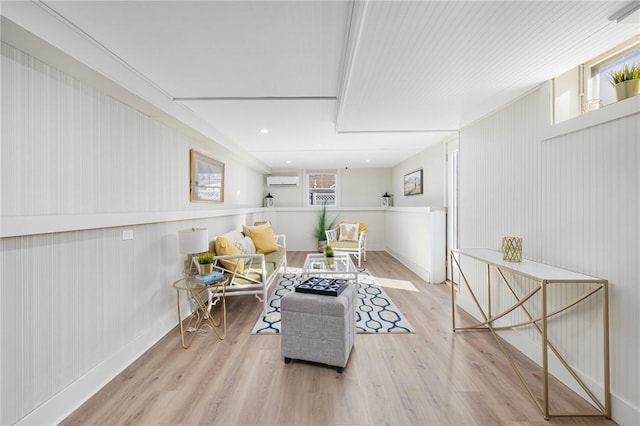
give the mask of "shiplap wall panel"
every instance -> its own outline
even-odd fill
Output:
[[[177,232],[192,226],[205,227],[214,236],[253,222],[253,214],[237,213],[206,219],[165,222],[0,238],[0,348],[0,424],[14,424],[97,369],[110,367],[114,358],[142,345],[139,340],[158,339],[177,324],[175,291],[170,284],[182,275],[184,256],[178,253]],[[223,204],[189,203],[189,148],[194,147],[206,153],[208,145],[192,140],[103,93],[2,42],[2,125],[0,210],[3,217],[33,216],[33,221],[47,220],[51,216],[106,214],[167,212],[168,217],[181,210],[223,208]],[[262,194],[262,175],[228,160],[225,169],[233,177],[224,184],[235,205],[260,205]],[[124,229],[133,231],[135,239],[123,241],[121,233]]]
[[[539,137],[541,129],[548,124],[547,91],[544,87],[460,131],[460,247],[487,247],[500,250],[501,237],[510,235],[523,237],[523,256],[529,259],[608,279],[610,283],[611,381],[613,396],[633,410],[640,406],[639,383],[640,333],[638,271],[639,207],[640,121],[637,114],[543,141]],[[602,387],[601,295],[553,320],[550,327],[550,337],[580,374]],[[580,292],[574,285],[553,286],[549,294],[550,306],[560,306],[575,297]],[[465,259],[462,266],[469,269],[475,290],[485,292],[479,282],[484,282],[486,270]],[[505,290],[491,295],[494,312],[510,304],[511,297]],[[530,326],[518,331],[534,344],[539,344],[541,338]],[[524,293],[533,284],[524,280],[515,280],[516,287]],[[526,305],[533,313],[540,312],[539,302],[532,301]],[[470,308],[468,296],[461,290],[460,305]],[[500,279],[495,273],[490,277],[495,284]],[[522,318],[523,314],[513,314],[510,318]]]
[[[638,168],[640,161],[640,131],[639,118],[637,114],[543,142],[544,159],[549,163],[548,173],[544,178],[545,191],[552,197],[562,201],[557,215],[543,214],[545,227],[549,229],[549,246],[545,256],[570,269],[580,269],[586,273],[607,278],[610,282],[612,369],[614,391],[626,396],[627,401],[640,401],[638,386],[640,372],[637,361],[640,357],[639,312],[640,292],[637,285],[640,229],[638,218],[640,175]],[[582,354],[585,368],[595,367],[586,354]]]
[[[183,136],[116,100],[93,89],[22,52],[3,43],[2,73],[4,77],[2,107],[21,119],[3,120],[3,173],[7,176],[21,176],[20,180],[2,181],[3,199],[2,216],[26,216],[64,214],[114,213],[136,211],[177,210],[188,206],[188,198],[184,194],[188,181],[189,166],[185,148],[195,144]],[[182,162],[175,161],[181,154],[184,158]]]

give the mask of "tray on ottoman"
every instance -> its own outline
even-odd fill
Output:
[[[345,289],[348,284],[348,280],[344,279],[315,277],[310,277],[299,284],[295,286],[295,292],[302,293],[309,293],[321,295],[337,296]]]

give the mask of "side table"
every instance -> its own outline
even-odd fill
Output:
[[[226,318],[226,294],[225,289],[229,281],[228,277],[213,284],[207,285],[193,277],[188,277],[176,281],[172,284],[176,290],[177,300],[177,308],[182,347],[186,349],[190,346],[198,331],[206,320],[214,332],[219,339],[223,340],[226,336],[227,323]],[[186,292],[190,300],[192,300],[194,305],[194,309],[189,318],[186,327],[183,322],[181,310],[181,292]],[[220,299],[221,303],[220,307],[221,311],[218,321],[214,320],[212,311],[216,304],[211,302],[212,296],[217,293],[221,293]],[[185,333],[191,329],[195,330],[186,342]]]

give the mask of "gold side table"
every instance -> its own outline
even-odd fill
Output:
[[[172,284],[176,290],[178,319],[179,323],[182,347],[186,349],[190,346],[198,331],[204,323],[208,323],[212,328],[217,337],[222,341],[226,336],[227,327],[226,314],[226,286],[229,281],[228,277],[215,283],[207,285],[193,277],[179,279]],[[192,300],[194,305],[194,310],[189,317],[188,322],[185,327],[182,317],[181,308],[181,292],[186,292],[190,300]],[[220,312],[218,320],[214,320],[214,315],[213,311],[219,300],[220,304]],[[195,330],[187,341],[184,334],[191,329]],[[213,296],[221,293],[221,295],[214,301]]]

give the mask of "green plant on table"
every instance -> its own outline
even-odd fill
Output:
[[[324,250],[324,253],[325,257],[334,257],[335,255],[334,251],[331,245],[327,245]]]
[[[214,259],[214,257],[212,253],[208,252],[202,252],[204,253],[199,253],[197,256],[198,263],[201,264],[212,264]]]

